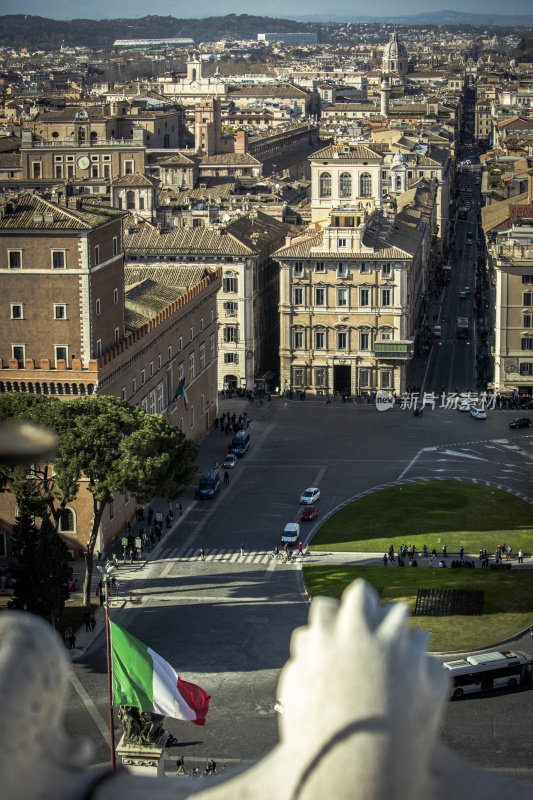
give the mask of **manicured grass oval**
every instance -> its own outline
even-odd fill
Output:
[[[533,551],[533,507],[525,501],[504,491],[468,482],[450,481],[434,481],[401,485],[384,489],[349,503],[326,521],[315,534],[309,549],[351,552],[386,552],[392,544],[396,553],[401,544],[415,545],[420,552],[425,544],[430,552],[434,548],[441,553],[443,543],[447,545],[448,553],[457,553],[462,545],[466,553],[477,554],[483,546],[490,552],[503,543],[512,545],[515,555],[520,547],[528,553]]]

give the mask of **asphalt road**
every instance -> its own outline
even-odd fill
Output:
[[[359,493],[395,480],[442,478],[479,479],[531,496],[533,436],[527,431],[509,431],[507,423],[517,412],[495,410],[485,422],[456,411],[426,410],[422,419],[398,408],[379,413],[374,406],[275,399],[262,408],[250,408],[252,448],[231,472],[230,482],[213,502],[195,503],[192,495],[184,501],[186,514],[163,540],[156,558],[137,572],[126,593],[136,600],[112,616],[172,663],[185,678],[200,683],[213,698],[205,728],[168,720],[167,727],[179,739],[181,747],[169,749],[167,767],[182,752],[189,767],[211,758],[228,765],[257,758],[277,743],[276,685],[281,667],[288,657],[290,636],[294,628],[304,624],[308,613],[299,567],[271,561],[267,552],[279,541],[283,525],[298,518],[300,492],[308,486],[321,486],[320,517]],[[451,747],[482,766],[512,771],[529,764],[533,724],[533,689],[511,693],[480,695],[446,705],[442,734]],[[66,722],[70,735],[90,737],[95,746],[93,762],[100,765],[108,761],[104,639],[101,635],[77,664]],[[214,429],[204,441],[200,458],[200,470],[222,459],[226,449],[226,437]],[[202,562],[197,554],[202,546],[212,558]],[[523,645],[533,651],[529,638]]]

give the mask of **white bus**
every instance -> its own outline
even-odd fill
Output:
[[[532,681],[532,672],[533,658],[522,651],[499,651],[469,655],[452,661],[443,662],[443,666],[449,673],[452,681],[451,690],[451,697],[459,698],[468,693],[508,687],[512,688]]]

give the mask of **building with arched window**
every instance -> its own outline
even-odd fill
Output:
[[[319,188],[320,197],[325,198],[331,197],[332,192],[332,188],[331,175],[329,172],[324,172],[320,174],[320,190]]]
[[[372,175],[368,172],[362,172],[359,178],[360,184],[359,196],[366,198],[372,196]]]
[[[339,183],[339,193],[340,197],[345,198],[350,198],[352,194],[352,175],[348,172],[344,172],[340,174]]]
[[[149,177],[137,172],[119,177],[112,182],[113,207],[128,211],[150,221],[155,219],[157,204],[157,193],[159,180]]]
[[[407,74],[408,70],[408,56],[406,47],[399,39],[396,31],[394,31],[391,36],[390,40],[384,48],[382,63],[382,69],[385,74],[395,73],[401,77]]]

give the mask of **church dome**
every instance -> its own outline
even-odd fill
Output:
[[[390,40],[384,48],[383,59],[383,72],[387,73],[396,72],[400,75],[406,75],[408,68],[408,56],[406,47],[398,38],[396,31],[394,31]]]

